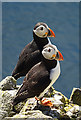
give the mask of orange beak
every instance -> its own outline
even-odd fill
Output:
[[[64,61],[63,56],[59,50],[58,52],[59,56],[58,59],[59,61],[63,61],[63,59]]]
[[[59,50],[56,55],[54,53],[52,57],[56,59],[56,60],[63,61],[63,59],[64,61],[63,56]]]
[[[55,37],[55,33],[49,28],[48,29],[49,33],[48,31],[48,37]]]

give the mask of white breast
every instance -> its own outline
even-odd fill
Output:
[[[49,40],[48,44],[51,44],[51,42],[49,38],[48,37],[48,42]]]
[[[44,95],[47,91],[55,82],[58,78],[60,74],[60,64],[58,60],[57,62],[57,66],[54,68],[50,70],[50,78],[51,82],[47,88],[39,95],[39,98],[43,97]]]
[[[58,60],[57,62],[57,66],[53,69],[50,70],[50,79],[51,79],[53,83],[54,85],[54,83],[58,78],[60,74],[60,64]]]

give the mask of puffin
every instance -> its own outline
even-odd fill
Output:
[[[35,97],[35,98],[37,101],[40,100],[41,104],[47,106],[52,106],[52,105],[51,101],[44,100],[43,97],[44,95],[48,90],[55,82],[58,78],[60,74],[60,62],[58,61],[63,61],[63,56],[60,51],[59,51],[55,45],[49,44],[45,46],[44,47],[42,51],[41,61],[35,65],[29,70],[24,79],[23,82],[22,86],[20,87],[15,97],[14,98],[13,102],[13,106],[17,105],[18,103],[27,99],[28,98],[30,98]]]
[[[28,44],[27,44],[21,52],[19,56],[18,62],[17,63],[13,71],[12,70],[12,75],[16,80],[21,77],[26,75],[29,70],[36,64],[41,61],[41,51],[42,51],[44,46],[48,44],[51,44],[51,42],[48,37],[55,37],[55,33],[50,29],[46,23],[40,22],[36,24],[33,30],[33,40]]]

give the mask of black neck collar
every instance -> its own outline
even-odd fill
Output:
[[[43,38],[38,37],[33,31],[33,36],[34,40],[36,43],[39,49],[42,50],[45,45],[49,43],[47,42],[49,42],[47,37]]]
[[[57,60],[53,59],[55,60],[51,60],[45,59],[42,55],[42,60],[44,64],[48,70],[49,71],[54,68],[55,68],[57,64]]]

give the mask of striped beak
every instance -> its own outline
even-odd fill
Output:
[[[48,27],[48,32],[47,36],[50,37],[55,37],[55,33],[49,28]]]
[[[54,58],[60,61],[63,61],[63,59],[64,61],[63,56],[60,51],[58,51],[56,57]]]
[[[63,56],[59,50],[55,56],[55,53],[52,57],[59,61],[63,61],[63,59],[64,61]]]

